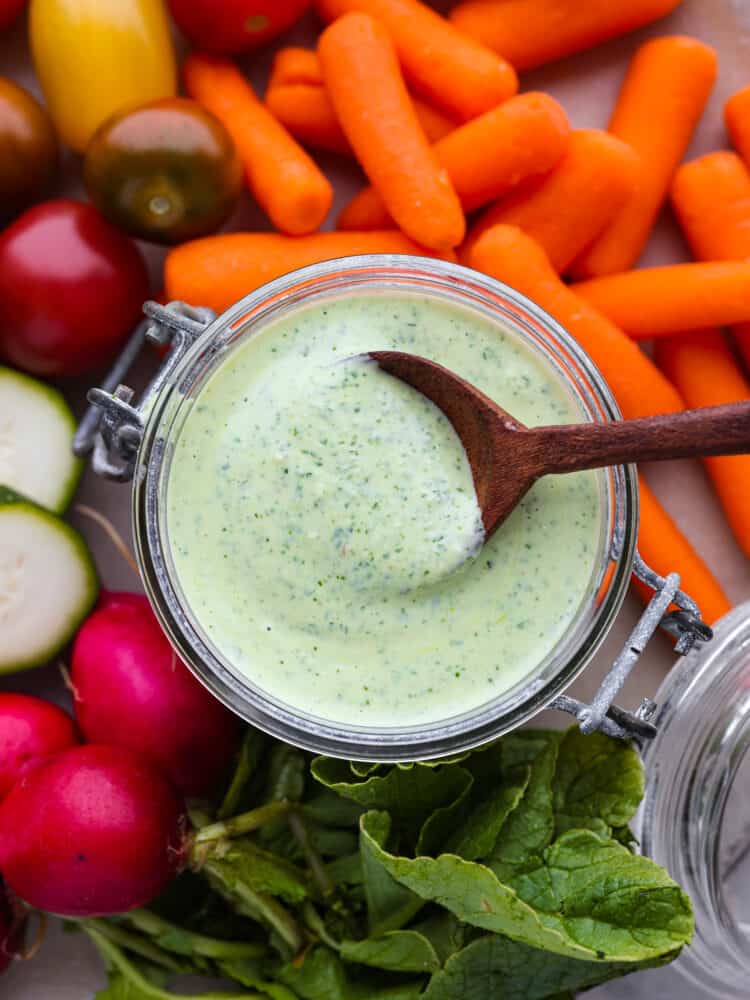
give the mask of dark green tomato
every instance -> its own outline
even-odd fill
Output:
[[[0,76],[0,218],[5,221],[19,213],[47,192],[57,172],[59,160],[57,138],[49,116],[32,95],[8,78]]]
[[[175,244],[213,232],[228,218],[237,203],[242,187],[242,168],[231,136],[217,118],[194,102],[186,99],[172,98],[153,102],[136,109],[117,114],[104,123],[94,135],[85,153],[84,176],[89,196],[102,214],[122,230],[142,239],[165,244]]]

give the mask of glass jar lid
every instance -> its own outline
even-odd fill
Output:
[[[733,609],[714,626],[714,641],[693,650],[671,670],[655,697],[660,707],[653,719],[658,733],[645,749],[646,790],[638,821],[638,834],[642,851],[664,867],[692,898],[696,916],[695,942],[683,953],[676,967],[711,998],[746,996],[750,965],[750,601]]]

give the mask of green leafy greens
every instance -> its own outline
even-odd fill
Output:
[[[633,852],[629,826],[643,793],[643,770],[634,748],[599,734],[586,737],[576,727],[563,733],[541,730],[518,731],[483,749],[440,763],[389,766],[316,758],[249,731],[234,772],[213,812],[201,811],[199,871],[182,875],[152,907],[112,919],[80,922],[104,954],[111,980],[97,1000],[163,1000],[168,997],[210,1000],[238,997],[298,1000],[562,1000],[606,980],[672,961],[692,936],[693,918],[689,900],[660,867]],[[183,973],[215,977],[231,984],[200,995],[169,987]]]

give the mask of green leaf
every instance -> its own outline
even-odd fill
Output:
[[[389,932],[377,938],[367,938],[361,941],[341,941],[340,955],[344,961],[354,962],[390,971],[409,973],[428,973],[440,968],[440,962],[434,948],[428,939],[415,930],[398,930]]]
[[[526,787],[521,801],[510,813],[499,833],[492,850],[486,857],[487,863],[501,881],[506,881],[517,872],[536,865],[539,858],[554,836],[555,824],[552,790],[560,738],[558,733],[539,731],[520,731],[505,737],[502,742],[503,764],[509,780],[517,782],[519,768],[527,768],[529,772]]]
[[[692,938],[693,916],[689,899],[659,866],[647,858],[634,855],[621,844],[586,830],[573,830],[564,834],[545,852],[543,862],[536,870],[523,873],[514,879],[513,885],[521,898],[537,909],[546,925],[563,933],[566,937],[595,952],[599,958],[636,961],[666,954],[680,948]]]
[[[297,1000],[296,995],[288,988],[282,984],[269,981],[266,977],[264,970],[259,962],[251,960],[243,960],[241,961],[224,961],[219,963],[219,968],[222,974],[246,987],[256,989],[272,1000]]]
[[[217,814],[217,819],[226,819],[240,812],[247,786],[255,773],[266,744],[266,737],[257,730],[249,727],[245,733],[236,765],[228,788]]]
[[[452,803],[463,794],[472,781],[470,773],[460,766],[428,766],[417,764],[407,768],[393,767],[385,775],[376,774],[358,782],[345,761],[319,757],[312,762],[311,769],[314,778],[325,786],[358,803],[365,809],[378,809],[390,811],[398,828],[415,839],[423,823],[435,810]]]
[[[228,842],[226,850],[222,852],[219,862],[226,871],[227,866],[233,869],[234,877],[255,891],[279,897],[292,904],[301,903],[308,895],[308,885],[306,872],[282,858],[258,847],[250,839],[243,838]]]
[[[493,935],[479,938],[449,959],[442,970],[434,974],[423,996],[425,1000],[554,1000],[560,1000],[570,992],[589,988],[646,966],[629,963],[613,963],[582,961],[542,952],[506,938]]]
[[[306,761],[302,752],[284,743],[277,743],[272,749],[268,763],[268,775],[266,789],[266,801],[277,801],[285,799],[294,802],[299,801],[302,797],[304,792],[306,769]]]
[[[326,866],[328,873],[335,883],[343,883],[349,885],[362,885],[364,881],[364,874],[363,870],[362,859],[358,851],[350,855],[344,856],[328,863]]]
[[[357,826],[363,810],[361,806],[349,799],[345,798],[328,788],[322,788],[301,806],[301,812],[304,817],[324,826],[335,827],[342,827]]]
[[[511,815],[523,800],[528,787],[531,775],[531,768],[526,766],[513,769],[507,785],[499,787],[474,809],[463,824],[448,837],[444,846],[443,853],[453,853],[467,860],[477,860],[487,856],[493,851],[503,828]]]
[[[411,930],[415,930],[428,939],[436,953],[441,966],[453,954],[463,948],[466,943],[467,931],[474,933],[473,929],[458,921],[452,913],[436,907],[430,916],[412,925]]]
[[[624,961],[648,960],[676,951],[692,937],[692,915],[689,900],[661,869],[646,858],[636,857],[614,841],[604,839],[589,831],[571,831],[545,851],[536,868],[519,875],[512,886],[501,883],[491,868],[446,854],[436,859],[395,857],[383,848],[388,833],[388,816],[369,812],[361,821],[363,841],[392,877],[418,895],[442,905],[463,921],[538,948],[577,959]]]
[[[303,1000],[414,1000],[421,993],[422,981],[405,983],[393,986],[386,985],[379,988],[375,985],[377,973],[370,971],[361,983],[349,977],[342,961],[331,951],[324,947],[318,947],[305,954],[303,961],[286,964],[279,972],[277,978],[292,989]]]
[[[387,838],[389,820],[387,814],[371,812],[362,817],[363,854],[366,845],[374,860],[378,861],[392,878],[425,900],[434,901],[454,913],[459,919],[478,927],[531,943],[539,947],[574,956],[590,957],[590,952],[556,931],[545,927],[533,909],[517,897],[516,891],[501,883],[490,869],[483,865],[466,861],[454,855],[443,855],[436,859],[426,857],[410,858],[393,856],[382,848]]]
[[[371,834],[367,834],[361,825],[360,850],[365,894],[367,905],[370,934],[377,937],[387,931],[400,929],[423,907],[423,899],[398,882],[385,868],[377,844],[386,842],[390,831],[390,819],[387,813],[371,812],[362,817],[361,824],[368,818]]]
[[[631,820],[639,805],[644,793],[644,772],[639,756],[632,746],[599,733],[585,737],[575,725],[567,730],[560,746],[553,786],[556,831],[558,835],[571,828],[590,828],[602,833],[602,827],[624,827]]]

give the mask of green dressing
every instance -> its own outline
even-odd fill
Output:
[[[348,359],[372,349],[396,349],[430,357],[471,381],[527,425],[562,423],[583,419],[577,404],[552,369],[515,336],[477,313],[430,298],[391,293],[369,293],[309,304],[273,322],[235,349],[200,392],[177,440],[169,477],[167,520],[170,549],[180,586],[198,624],[220,654],[266,693],[298,710],[340,723],[371,726],[404,726],[435,722],[475,708],[507,690],[535,669],[567,631],[588,591],[599,555],[602,516],[598,473],[582,473],[541,480],[486,546],[467,457],[449,421],[432,403],[370,362]]]

